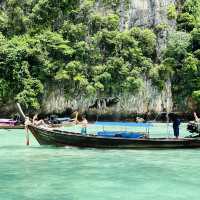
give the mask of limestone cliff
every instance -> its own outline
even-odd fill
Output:
[[[164,89],[161,93],[157,88],[153,87],[150,80],[144,80],[145,84],[142,89],[138,92],[134,94],[130,94],[124,93],[118,96],[119,102],[112,107],[106,108],[105,103],[100,102],[96,108],[102,111],[112,112],[140,113],[144,113],[149,111],[160,112],[165,111],[163,110],[171,111],[173,106],[171,89],[171,85],[170,81],[167,81]],[[45,92],[46,91],[42,107],[43,107],[43,111],[51,113],[54,112],[58,113],[62,112],[67,108],[77,109],[82,110],[88,110],[91,105],[95,102],[98,97],[94,96],[91,98],[80,97],[69,100],[66,100],[64,93],[64,89],[61,84],[59,88],[54,86],[50,88],[46,88]]]
[[[157,32],[157,45],[156,49],[157,53],[157,60],[159,61],[162,56],[162,52],[166,45],[168,33],[170,31],[175,27],[175,20],[169,20],[167,14],[168,6],[176,4],[175,0],[129,0],[127,5],[127,0],[119,0],[119,6],[116,12],[119,12],[120,20],[120,31],[136,26],[147,28],[155,28],[161,24],[165,24],[169,28]],[[135,112],[142,113],[150,110],[153,111],[160,112],[166,109],[169,111],[172,110],[173,105],[172,98],[171,89],[171,85],[170,80],[166,82],[164,90],[161,92],[156,88],[152,85],[150,80],[144,80],[144,87],[138,92],[134,94],[121,94],[119,97],[120,101],[113,107],[108,110],[131,112]],[[94,96],[92,99],[80,98],[72,100],[66,100],[64,93],[64,89],[61,87],[57,87],[53,89],[46,89],[51,92],[46,92],[43,105],[43,109],[49,112],[60,112],[64,110],[68,107],[75,109],[80,108],[84,110],[87,110],[89,106],[94,102],[97,97]],[[110,11],[103,7],[102,0],[97,0],[95,6],[96,10],[105,14]]]

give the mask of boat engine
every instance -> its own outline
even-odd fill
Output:
[[[200,124],[199,124],[195,122],[189,122],[187,126],[187,130],[192,133],[200,133]]]

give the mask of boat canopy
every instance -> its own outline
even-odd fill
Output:
[[[140,127],[149,128],[153,126],[153,124],[151,123],[135,122],[101,122],[99,121],[95,123],[95,125],[100,126],[124,126],[129,127],[127,126],[132,127]]]
[[[63,117],[63,118],[56,117],[55,119],[61,121],[68,121],[72,118],[67,117]]]

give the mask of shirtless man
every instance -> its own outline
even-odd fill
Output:
[[[81,133],[82,135],[86,135],[87,133],[87,128],[88,122],[86,118],[84,117],[82,117],[82,121],[78,123],[81,124]]]
[[[38,120],[38,116],[36,113],[33,118],[33,125],[37,126],[41,126],[42,125],[46,126],[45,122],[43,121],[45,120],[40,119],[42,120]]]
[[[199,119],[196,113],[197,112],[194,112],[194,116],[196,124],[197,124],[197,129],[199,133],[200,131],[200,117]]]
[[[199,119],[196,113],[197,112],[194,112],[194,114],[195,122],[200,123],[200,117]]]

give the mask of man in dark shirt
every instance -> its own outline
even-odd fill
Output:
[[[174,115],[173,120],[172,118],[173,121],[173,125],[174,135],[177,139],[179,136],[179,127],[181,122],[180,121],[180,120],[177,115]]]

